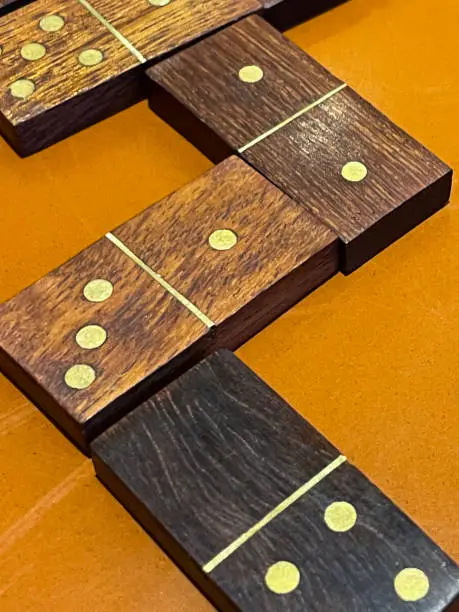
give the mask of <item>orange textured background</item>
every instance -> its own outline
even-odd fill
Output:
[[[459,197],[456,192],[449,206],[349,277],[337,276],[240,349],[239,356],[311,421],[458,561],[459,557],[458,507],[459,307]],[[205,611],[213,608],[96,480],[91,465],[7,380],[0,378],[0,609],[4,612],[30,610],[39,611]],[[3,301],[60,264],[108,230],[209,168],[210,163],[141,104],[29,159],[21,160],[0,140],[1,217],[0,230],[0,297]],[[459,5],[456,0],[353,0],[289,32],[289,36],[452,166],[459,167],[458,115],[459,83],[457,32]]]

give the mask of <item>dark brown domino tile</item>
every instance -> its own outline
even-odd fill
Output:
[[[237,347],[336,272],[338,265],[338,241],[332,232],[241,160],[233,157],[130,220],[59,268],[0,306],[0,368],[41,407],[84,449],[91,438],[146,396],[198,360],[214,347]],[[92,302],[94,290],[107,299]]]
[[[338,265],[338,240],[331,231],[240,159],[232,157],[114,231],[119,239],[209,317],[217,327],[216,340],[227,348],[235,348],[336,272]],[[229,241],[224,250],[217,250],[210,245],[213,236],[216,240],[223,231]]]
[[[407,232],[448,202],[451,186],[452,171],[423,146],[399,128],[351,89],[346,88],[242,154],[245,159],[321,219],[339,235],[343,244],[342,270],[350,272]]]
[[[70,435],[79,446],[85,447],[86,441],[121,412],[134,400],[143,383],[152,386],[195,354],[203,350],[209,329],[109,241],[103,238],[62,266],[0,306],[0,363],[2,371],[14,381]],[[85,286],[87,295],[108,296],[102,302],[85,299]],[[77,341],[77,333],[86,327],[81,343],[95,348],[82,348]],[[84,388],[76,389],[65,383],[68,371],[74,383]],[[74,371],[76,365],[85,366]]]
[[[342,241],[342,270],[350,272],[447,203],[451,188],[452,172],[445,164],[354,92],[255,15],[149,69],[151,107],[213,159],[220,159],[235,150],[253,166],[333,229]]]
[[[141,63],[115,37],[76,0],[38,0],[33,3],[0,19],[0,37],[2,48],[0,59],[0,131],[19,154],[28,155],[140,99],[140,88],[136,84],[141,75]],[[80,62],[95,62],[94,65],[84,65]]]
[[[257,0],[202,0],[198,3],[187,0],[173,0],[166,6],[154,6],[147,1],[125,0],[90,1],[86,0],[38,0],[32,4],[0,18],[0,132],[21,156],[28,155],[131,105],[144,97],[146,93],[143,83],[144,66],[203,36],[260,8]]]
[[[248,18],[157,65],[148,71],[152,83],[156,83],[222,139],[232,150],[236,150],[307,105],[343,83],[258,16]],[[240,79],[240,70],[255,65],[262,67],[264,77],[255,83],[248,83]],[[161,107],[160,91],[153,88],[150,97],[150,106],[167,119],[168,107]],[[247,77],[251,76],[248,69]]]
[[[133,0],[91,0],[91,5],[144,56],[147,61],[156,60],[214,31],[226,26],[251,13],[261,11],[261,3],[257,0],[187,0],[172,0],[162,6],[155,6],[154,2]]]
[[[218,587],[232,598],[240,610],[251,610],[254,602],[258,602],[258,609],[273,611],[296,610],[350,612],[386,611],[397,612],[438,612],[452,609],[459,604],[459,568],[417,526],[356,468],[346,463],[332,473],[208,574]],[[282,572],[278,564],[286,561],[289,565]],[[275,587],[288,593],[273,592],[268,586]]]
[[[310,611],[366,612],[386,609],[395,612],[438,612],[448,609],[459,593],[459,571],[456,565],[399,509],[318,432],[233,355],[224,351],[210,356],[122,419],[93,442],[91,448],[98,477],[221,610]]]

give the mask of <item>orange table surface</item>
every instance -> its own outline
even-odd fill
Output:
[[[459,373],[459,196],[455,190],[450,205],[350,276],[338,275],[237,351],[240,357],[315,425],[454,558],[459,561],[459,441],[458,437]],[[0,610],[11,611],[203,611],[213,609],[207,601],[95,478],[91,465],[11,383],[0,378]],[[0,236],[0,299],[5,300],[134,214],[212,166],[209,161],[141,104],[23,161],[4,143],[0,142],[1,211]],[[459,3],[455,0],[353,0],[287,33],[290,37],[453,167],[459,167],[458,111],[459,89],[458,46]]]

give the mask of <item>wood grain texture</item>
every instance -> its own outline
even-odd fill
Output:
[[[137,84],[142,74],[138,60],[118,41],[76,0],[39,0],[29,6],[8,15],[0,20],[0,37],[3,49],[0,61],[2,67],[0,79],[0,131],[20,155],[28,155],[74,132],[119,110],[140,99],[140,88]],[[14,98],[10,91],[11,84],[19,79],[30,79],[35,85],[35,92],[26,99]],[[21,47],[32,42],[41,43],[46,49],[46,54],[40,60],[28,61],[21,56]],[[78,57],[84,49],[99,49],[104,55],[104,60],[96,66],[86,67],[79,64]],[[56,32],[46,32],[39,28],[40,19],[51,14],[60,15],[65,21],[64,27]]]
[[[0,307],[1,369],[40,406],[81,446],[152,390],[159,387],[217,346],[236,348],[335,272],[338,266],[337,239],[331,231],[238,158],[231,158],[222,164],[116,229],[113,233],[158,274],[212,319],[214,328],[204,322],[108,239],[104,238]],[[83,363],[95,369],[96,379],[86,390],[72,390],[65,384],[64,375],[70,366]],[[100,348],[88,350],[79,347],[75,340],[77,331],[86,325],[101,325],[109,336]],[[104,279],[113,283],[113,294],[105,302],[93,303],[85,299],[83,289],[91,279]],[[230,251],[214,251],[208,244],[209,235],[216,229],[229,229],[238,233],[238,244]]]
[[[452,171],[427,149],[400,129],[352,90],[346,88],[283,129],[245,152],[243,157],[321,219],[339,235],[344,245],[342,267],[345,272],[352,271],[447,203],[451,189]],[[368,175],[360,182],[349,182],[341,176],[342,166],[351,161],[359,161],[367,167]]]
[[[254,526],[295,491],[338,458],[340,452],[233,355],[220,351],[205,360],[148,400],[91,443],[91,449],[98,477],[221,610],[269,610],[363,612],[374,610],[437,612],[447,609],[459,594],[459,569],[421,530],[369,481],[360,471],[344,462],[257,530],[224,558],[205,571],[201,568]],[[414,604],[399,600],[394,589],[394,577],[405,567],[417,567],[428,575],[430,589],[426,596]],[[297,588],[285,595],[273,593],[264,582],[268,567],[281,560],[296,564],[300,579]],[[349,531],[338,533],[328,528],[324,520],[325,509],[336,500],[353,504],[358,520]]]
[[[0,37],[2,48],[0,59],[0,131],[21,156],[29,155],[142,99],[146,94],[143,84],[143,63],[153,61],[174,50],[259,8],[257,0],[221,0],[217,3],[208,1],[199,3],[189,0],[176,0],[164,7],[153,7],[146,1],[140,4],[132,0],[125,2],[92,3],[109,21],[113,17],[115,28],[119,26],[129,43],[145,53],[145,57],[135,55],[77,0],[40,0],[0,19]],[[36,90],[26,99],[14,98],[9,87],[18,79],[32,80]],[[45,56],[34,61],[24,60],[20,49],[31,42],[40,43],[46,48]],[[83,66],[78,62],[79,54],[86,49],[97,49],[103,53],[103,62],[93,66]],[[60,15],[65,21],[64,27],[55,32],[45,32],[39,26],[40,20],[46,15]],[[148,50],[141,42],[148,41]]]
[[[333,229],[342,241],[342,270],[350,272],[445,204],[450,194],[452,174],[448,167],[349,88],[345,88],[241,152],[242,157]],[[341,83],[307,55],[255,15],[147,70],[151,85],[149,101],[151,108],[214,159],[220,160],[229,150],[241,149],[333,90]],[[342,167],[351,160],[367,165],[368,176],[362,181],[350,183],[341,176]],[[254,84],[239,81],[238,73],[242,65],[258,65],[263,71],[263,78]]]
[[[189,111],[212,130],[233,149],[238,149],[342,83],[315,61],[258,16],[249,17],[153,67],[147,73],[151,80],[180,102]],[[257,83],[245,83],[240,80],[238,71],[245,66],[254,64],[263,68],[264,78]],[[149,97],[151,108],[161,116],[168,110],[157,107],[154,87]]]
[[[105,425],[116,417],[149,388],[153,388],[174,370],[203,349],[208,331],[205,326],[104,237],[62,266],[0,306],[0,368],[43,408],[81,446]],[[96,379],[87,389],[75,390],[65,385],[64,376],[69,367],[81,363],[90,365],[96,371]],[[106,342],[99,348],[92,350],[80,348],[74,339],[78,330],[90,324],[103,326],[108,336]],[[114,288],[112,296],[103,303],[91,303],[83,297],[83,290],[87,282],[95,278],[109,279]]]
[[[133,0],[92,0],[91,4],[124,36],[144,55],[147,61],[155,60],[192,42],[201,37],[232,23],[249,14],[261,10],[261,6],[259,0],[171,0],[167,5],[159,7],[152,6],[147,0],[140,2]]]
[[[336,272],[338,265],[338,241],[334,234],[240,159],[232,157],[115,230],[114,234],[136,254],[209,317],[217,327],[215,341],[226,347],[235,348]],[[208,237],[218,229],[229,229],[237,235],[238,243],[231,250],[217,251],[209,247]]]
[[[338,612],[363,612],[383,610],[421,612],[457,611],[459,588],[459,570],[455,563],[437,546],[373,484],[353,466],[345,464],[333,472],[213,571],[210,575],[221,590],[230,595],[240,610],[251,610],[254,601],[259,602],[258,609],[280,611],[287,610],[321,612],[331,610]],[[300,570],[300,584],[296,590],[285,595],[276,595],[268,590],[264,580],[267,567],[280,560],[288,560]],[[428,594],[420,600],[412,603],[399,599],[394,587],[394,579],[401,570],[414,567],[422,570],[428,576],[430,587]],[[350,502],[357,512],[357,525],[347,532],[337,533],[330,530],[323,519],[328,506],[337,501]]]

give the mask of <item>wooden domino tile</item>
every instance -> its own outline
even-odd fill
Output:
[[[103,0],[91,0],[92,7],[100,14],[148,61],[157,59],[185,45],[250,13],[261,10],[261,4],[256,0],[145,0],[141,2],[134,0],[123,1]]]
[[[416,525],[307,422],[232,354],[224,350],[208,357],[106,431],[90,445],[98,477],[221,610],[370,612],[374,610],[439,612],[450,608],[459,593],[459,568]]]
[[[220,159],[231,151],[236,152],[335,231],[342,242],[342,270],[349,273],[448,202],[453,171],[363,99],[344,83],[333,76],[310,57],[257,16],[252,16],[179,53],[149,69],[151,108],[198,146],[212,159]]]
[[[20,155],[29,155],[138,101],[146,95],[142,84],[144,66],[194,40],[261,8],[256,0],[172,0],[168,3],[145,0],[97,0],[91,3],[86,0],[38,0],[34,3],[0,19],[0,131]]]
[[[29,6],[15,12],[0,20],[0,38],[3,50],[0,60],[2,67],[0,75],[0,126],[2,134],[20,154],[26,155],[54,142],[71,131],[75,131],[138,100],[141,94],[135,82],[140,77],[139,62],[119,41],[76,0],[59,0],[52,2],[39,0]]]
[[[59,268],[0,306],[0,363],[2,370],[66,431],[81,448],[86,448],[87,441],[145,396],[216,347],[236,348],[309,292],[334,274],[338,268],[338,240],[332,232],[241,160],[232,157],[116,229]]]

